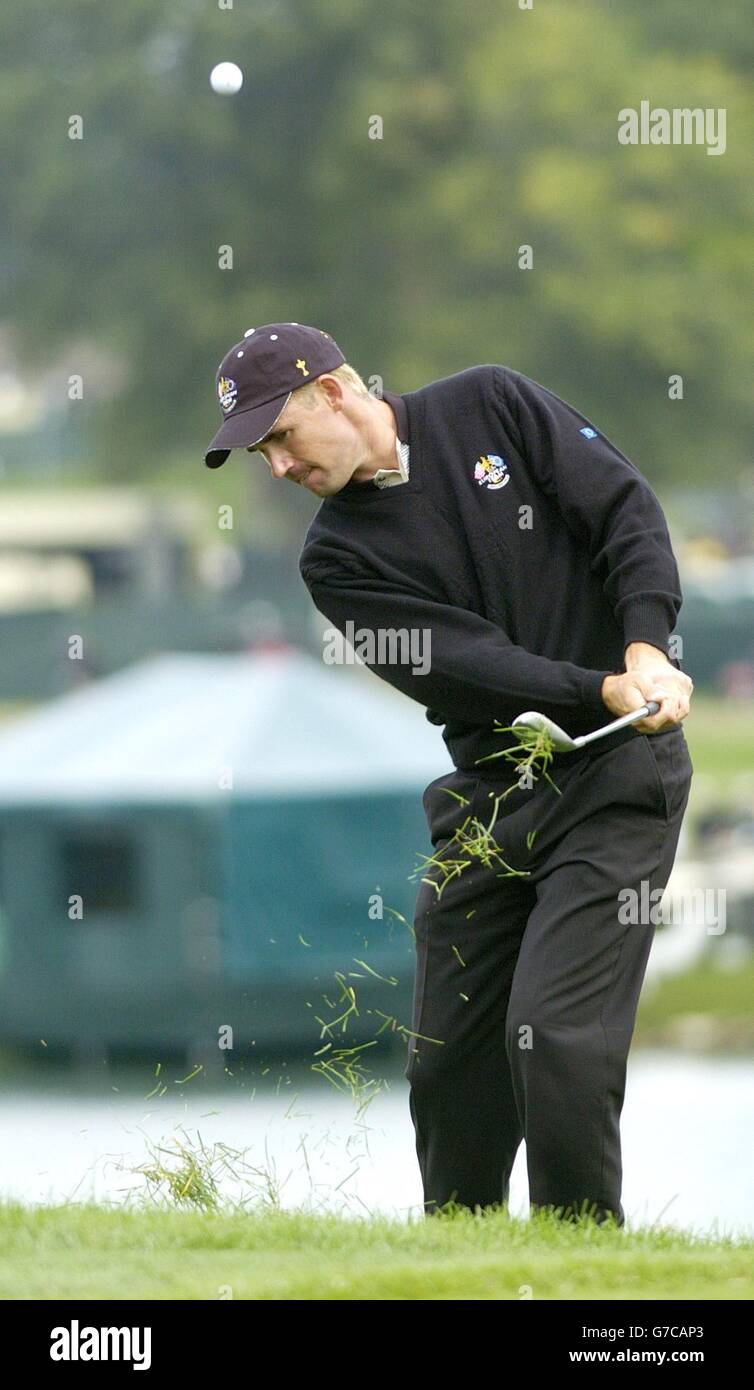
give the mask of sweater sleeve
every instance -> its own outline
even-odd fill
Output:
[[[496,365],[493,378],[499,407],[504,411],[507,425],[513,423],[522,456],[541,487],[556,500],[566,524],[587,546],[592,569],[604,572],[603,590],[623,633],[624,648],[634,641],[648,642],[668,654],[668,642],[682,604],[680,580],[666,522],[659,501],[635,465],[572,407],[549,390],[520,373]]]
[[[600,693],[607,671],[596,671],[535,655],[514,644],[500,627],[472,611],[410,592],[362,569],[352,575],[342,572],[316,578],[316,565],[301,574],[318,609],[350,642],[372,672],[447,721],[456,720],[478,724],[507,723],[525,708],[534,707],[561,723],[577,710],[602,718],[607,710]],[[373,651],[360,652],[360,629],[374,635]],[[382,633],[382,651],[375,637]]]

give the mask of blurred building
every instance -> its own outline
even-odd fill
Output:
[[[172,492],[163,499],[141,488],[3,489],[0,511],[0,633],[5,659],[0,668],[0,701],[39,702],[100,675],[110,674],[159,650],[240,651],[272,636],[315,648],[311,601],[290,556],[266,551],[221,534],[207,536],[206,509],[195,495]],[[71,638],[80,638],[81,652],[71,659]]]
[[[356,990],[358,1009],[345,1034],[345,1044],[374,1037],[388,1015],[410,1028],[414,957],[412,918],[418,880],[408,881],[422,854],[432,853],[420,795],[427,783],[452,767],[439,730],[426,721],[422,707],[399,696],[362,668],[335,669],[281,645],[246,655],[165,654],[75,691],[9,724],[0,733],[0,1042],[30,1049],[41,1045],[85,1055],[166,1049],[228,1062],[253,1043],[320,1046],[321,1018],[336,1019],[343,1011],[336,971]],[[235,1052],[218,1052],[218,1030],[228,1024],[235,1030]]]

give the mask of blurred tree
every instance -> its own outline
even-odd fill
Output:
[[[366,378],[379,373],[388,389],[405,390],[479,362],[504,362],[542,381],[589,415],[653,481],[732,479],[744,470],[751,428],[747,369],[754,347],[751,312],[751,93],[742,59],[751,49],[748,15],[737,0],[721,0],[711,12],[671,1],[536,3],[532,12],[486,0],[467,10],[448,0],[387,0],[377,9],[354,0],[264,0],[227,10],[196,0],[173,6],[126,0],[111,8],[95,0],[29,0],[0,14],[1,250],[6,284],[2,317],[30,374],[85,337],[128,364],[116,396],[67,406],[86,412],[86,436],[106,477],[152,475],[181,447],[200,478],[203,448],[220,421],[213,390],[214,369],[227,347],[251,324],[291,318],[327,328]],[[727,149],[715,158],[699,146],[619,146],[618,111],[644,99],[655,105],[727,108]],[[246,79],[237,97],[220,97],[209,89],[208,71],[222,58],[239,62]],[[668,377],[684,377],[684,400],[668,400]],[[218,269],[218,247],[233,246],[234,270]],[[518,269],[519,246],[533,247],[533,270]],[[69,117],[83,117],[83,140],[68,139]],[[296,511],[302,499],[285,496],[275,504]],[[382,139],[369,138],[375,116],[383,122]]]

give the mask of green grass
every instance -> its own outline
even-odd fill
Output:
[[[677,1045],[679,1038],[677,1026],[684,1018],[709,1025],[698,1029],[708,1048],[717,1037],[717,1045],[727,1053],[754,1050],[754,1013],[751,1008],[754,997],[754,959],[737,962],[735,969],[718,969],[706,962],[663,979],[652,986],[645,984],[639,1002],[633,1046],[660,1045]]]
[[[8,1202],[0,1204],[0,1297],[5,1299],[210,1300],[227,1298],[262,1300],[522,1300],[644,1300],[671,1299],[750,1300],[754,1295],[754,1239],[702,1237],[659,1228],[630,1231],[588,1221],[568,1224],[542,1211],[525,1220],[512,1218],[502,1209],[475,1215],[465,1211],[405,1223],[386,1217],[350,1218],[280,1210],[207,1212],[160,1209],[112,1209],[92,1204],[31,1208]]]
[[[682,725],[696,775],[714,777],[722,790],[742,774],[754,775],[754,720],[751,700],[737,699],[725,699],[693,692],[690,713]]]
[[[637,1019],[652,1024],[670,1016],[688,1012],[697,1014],[707,1012],[731,1019],[740,1018],[752,1019],[752,1001],[754,997],[754,957],[749,961],[741,961],[734,969],[726,970],[715,969],[712,965],[704,964],[665,978],[652,989],[646,987],[641,999]]]

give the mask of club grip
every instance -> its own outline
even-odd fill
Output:
[[[646,706],[648,713],[646,717],[649,717],[657,713],[660,707],[659,703],[655,701],[648,701]]]

